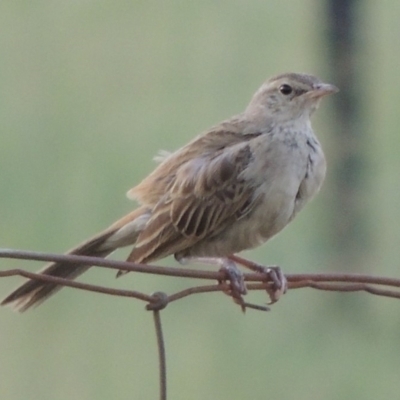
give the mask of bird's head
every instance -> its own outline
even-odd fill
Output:
[[[338,92],[338,89],[333,85],[322,82],[319,78],[308,74],[290,73],[286,73],[272,78],[265,82],[254,95],[249,105],[246,110],[246,113],[269,118],[273,118],[278,122],[282,122],[296,119],[304,117],[309,118],[312,113],[318,108],[320,101],[324,96]]]

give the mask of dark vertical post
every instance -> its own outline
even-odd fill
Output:
[[[360,95],[358,91],[360,74],[356,65],[358,51],[357,30],[358,0],[328,0],[328,24],[329,64],[331,71],[332,80],[340,89],[340,93],[334,96],[335,117],[333,129],[334,139],[334,165],[330,167],[334,177],[332,190],[331,217],[332,236],[335,253],[334,262],[341,269],[344,265],[354,270],[358,269],[358,265],[361,261],[360,256],[367,245],[366,240],[368,235],[365,218],[363,216],[363,198],[365,194],[362,189],[364,182],[365,165],[361,148],[364,137],[360,120]]]

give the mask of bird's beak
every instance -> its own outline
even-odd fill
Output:
[[[331,84],[323,83],[318,84],[314,85],[313,89],[306,93],[307,97],[312,98],[321,98],[327,95],[336,93],[340,90],[337,87]]]

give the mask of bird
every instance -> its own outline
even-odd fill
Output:
[[[314,75],[290,72],[275,76],[265,81],[255,93],[244,111],[210,128],[176,151],[162,154],[155,169],[136,186],[127,192],[127,197],[138,202],[138,207],[103,231],[71,250],[69,254],[91,256],[105,258],[119,248],[133,245],[127,261],[146,264],[173,255],[181,263],[196,260],[230,266],[229,257],[244,250],[254,248],[268,241],[285,227],[320,189],[326,173],[326,162],[321,145],[312,128],[310,118],[319,105],[322,98],[339,91],[333,84],[325,83]],[[62,287],[53,283],[28,280],[1,301],[1,305],[9,305],[20,312],[42,303]],[[39,273],[73,280],[88,270],[91,266],[54,262],[45,266]]]

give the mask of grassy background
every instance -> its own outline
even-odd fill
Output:
[[[201,131],[243,109],[253,92],[267,76],[286,71],[308,71],[328,80],[323,2],[314,0],[269,2],[259,1],[146,2],[142,1],[25,1],[0,2],[0,127],[1,247],[61,252],[101,229],[134,207],[123,194],[153,168],[152,156],[160,149],[176,149]],[[263,399],[312,400],[397,398],[399,391],[399,304],[394,300],[374,298],[365,294],[329,294],[308,290],[291,292],[267,315],[250,311],[244,316],[222,295],[197,296],[175,304],[163,312],[168,355],[169,391],[170,399]],[[151,316],[136,302],[66,289],[42,307],[22,316],[0,309],[0,397],[6,399],[150,399],[158,397],[157,357]],[[363,146],[369,166],[363,199],[371,243],[360,251],[363,272],[397,276],[400,253],[399,129],[398,112],[400,79],[398,50],[400,3],[394,0],[376,2],[369,0],[360,4],[359,35],[359,84],[363,101]],[[320,196],[280,235],[265,247],[245,254],[261,262],[281,265],[287,272],[345,270],[351,266],[337,265],[329,243],[330,188],[333,176],[329,174]],[[153,292],[160,289],[171,292],[184,284],[170,279],[129,275],[115,282],[111,272],[98,269],[85,274],[83,281]],[[331,168],[336,160],[331,144],[335,131],[331,100],[325,101],[314,122]],[[5,295],[20,279],[1,279],[0,292]],[[38,264],[1,261],[1,268],[21,265],[33,271]],[[250,295],[252,301],[265,302],[264,294]]]

